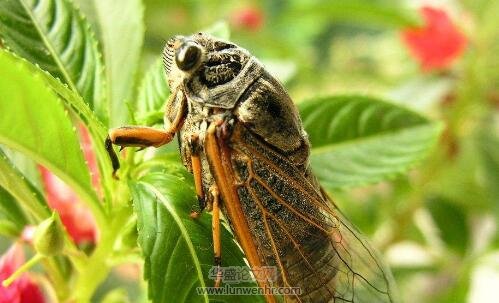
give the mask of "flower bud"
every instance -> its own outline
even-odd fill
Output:
[[[45,220],[38,225],[35,232],[33,244],[37,252],[42,255],[47,257],[56,255],[62,252],[64,245],[64,231],[58,215],[56,212],[53,212],[51,217]]]

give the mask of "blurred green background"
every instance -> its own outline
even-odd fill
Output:
[[[346,93],[373,95],[398,103],[445,123],[445,130],[436,148],[423,164],[411,171],[409,175],[385,183],[333,193],[333,197],[346,214],[361,231],[369,236],[385,256],[393,271],[404,302],[493,302],[499,292],[499,241],[497,231],[499,212],[499,58],[499,6],[496,1],[477,0],[417,1],[345,1],[175,1],[145,0],[145,19],[146,25],[144,71],[162,49],[166,40],[176,34],[188,34],[216,26],[220,30],[230,30],[231,40],[248,49],[282,80],[296,103],[313,96]],[[400,33],[414,22],[420,22],[418,8],[428,4],[444,10],[469,41],[465,50],[450,68],[423,72],[402,41]]]

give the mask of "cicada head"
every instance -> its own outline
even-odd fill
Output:
[[[242,72],[249,61],[251,57],[247,51],[231,43],[211,36],[203,33],[199,33],[191,36],[175,36],[168,41],[163,52],[163,60],[168,79],[168,83],[172,91],[180,87],[187,96],[191,96],[196,102],[216,102],[211,96],[214,90],[222,90],[229,94],[235,95],[231,92],[229,83],[237,83],[239,78],[244,76]]]

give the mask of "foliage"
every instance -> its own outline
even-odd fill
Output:
[[[65,241],[63,250],[38,259],[43,273],[38,274],[48,299],[55,302],[145,302],[148,297],[154,302],[234,302],[237,298],[198,296],[195,288],[214,284],[207,274],[213,260],[210,214],[204,213],[195,221],[188,216],[196,201],[191,177],[181,165],[177,151],[169,147],[153,151],[128,150],[121,154],[120,180],[113,179],[104,141],[109,127],[125,124],[161,125],[164,107],[169,92],[160,57],[164,42],[171,36],[204,30],[238,43],[263,60],[273,74],[281,76],[285,86],[296,101],[312,146],[310,162],[321,184],[331,193],[339,207],[375,244],[388,259],[405,302],[479,302],[476,294],[488,296],[478,282],[481,268],[498,252],[499,239],[495,232],[499,215],[499,145],[498,128],[499,37],[498,4],[493,0],[464,1],[449,18],[444,7],[441,12],[455,35],[466,35],[453,59],[454,64],[439,64],[423,71],[399,38],[405,33],[425,24],[418,11],[389,1],[273,1],[251,4],[214,1],[181,1],[173,3],[158,0],[92,1],[48,0],[8,0],[0,2],[0,242],[24,241],[25,247],[38,255],[27,232],[29,226],[36,226],[51,216],[45,179],[39,176],[37,165],[42,165],[66,183],[95,217],[98,240],[88,243],[74,243],[66,231],[57,229]],[[222,226],[223,265],[244,266],[244,257],[227,226]],[[81,139],[87,129],[93,145],[90,153],[96,158],[96,172]],[[142,276],[132,275],[132,284],[123,273],[130,263],[142,270]],[[238,302],[262,302],[260,297],[237,297]],[[429,50],[418,44],[418,53]],[[455,31],[453,20],[462,27]]]

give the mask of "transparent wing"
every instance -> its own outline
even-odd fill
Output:
[[[307,169],[296,167],[282,155],[243,127],[239,125],[234,131],[230,145],[232,166],[237,180],[239,198],[261,255],[268,265],[273,265],[280,269],[279,285],[291,287],[301,287],[303,295],[286,297],[288,302],[353,302],[358,303],[395,302],[393,295],[393,280],[389,272],[368,243],[340,212],[321,189]]]
[[[375,251],[365,239],[337,209],[336,215],[339,220],[338,232],[339,240],[335,240],[335,249],[342,262],[339,266],[342,270],[343,274],[338,276],[338,280],[335,297],[346,302],[395,302],[394,293],[394,282],[390,271],[384,264]]]

